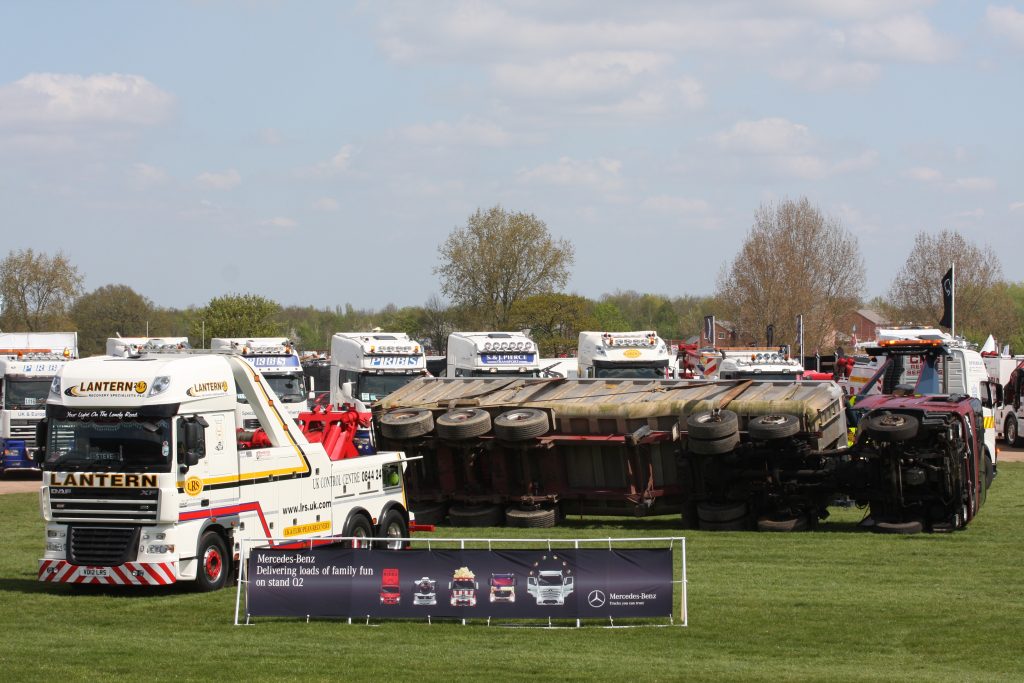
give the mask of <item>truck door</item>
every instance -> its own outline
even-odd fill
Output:
[[[204,415],[209,427],[205,428],[205,456],[185,474],[185,484],[184,489],[189,498],[188,509],[215,509],[235,502],[239,499],[238,464],[238,456],[234,441],[235,435],[233,415],[222,413]]]

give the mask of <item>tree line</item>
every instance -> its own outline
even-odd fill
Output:
[[[161,307],[124,284],[107,284],[85,293],[79,268],[62,252],[51,255],[30,249],[11,251],[0,263],[0,331],[78,331],[81,355],[103,353],[108,336],[188,337],[194,347],[208,346],[210,337],[287,336],[305,350],[326,351],[333,332],[380,329],[407,333],[442,354],[449,332],[468,329],[528,330],[546,356],[574,353],[580,330],[653,330],[666,339],[686,340],[699,334],[706,314],[731,322],[741,342],[763,343],[767,325],[774,327],[776,344],[796,342],[796,315],[804,315],[805,348],[826,352],[842,340],[843,319],[858,308],[871,308],[893,324],[910,323],[934,326],[943,312],[939,278],[953,264],[957,273],[957,332],[980,344],[990,334],[1024,353],[1024,284],[1004,281],[999,257],[991,247],[974,245],[956,231],[919,232],[904,265],[894,276],[886,296],[865,301],[865,262],[855,235],[803,197],[760,206],[737,254],[721,266],[713,295],[670,295],[617,290],[593,299],[564,291],[574,262],[573,243],[553,236],[544,222],[532,214],[508,211],[500,206],[476,211],[439,246],[435,271],[442,296],[433,294],[420,306],[356,309],[348,303],[333,307],[287,306],[252,293],[229,293],[213,297],[204,305],[180,309]]]

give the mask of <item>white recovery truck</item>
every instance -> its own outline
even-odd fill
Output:
[[[581,331],[579,335],[578,352],[579,378],[624,378],[671,379],[674,373],[674,357],[669,353],[668,344],[653,331],[615,332]]]
[[[486,377],[501,376],[536,377],[540,375],[539,351],[535,342],[521,332],[455,332],[448,336],[446,377]]]
[[[14,469],[39,469],[30,456],[36,445],[36,425],[45,415],[44,409],[50,384],[54,376],[66,361],[77,356],[77,332],[57,333],[0,333],[0,450],[0,474]]]
[[[427,376],[426,359],[422,345],[404,333],[368,332],[337,333],[332,336],[330,362],[331,366],[330,381],[331,403],[338,406],[347,403],[366,406],[398,389],[417,377]]]
[[[123,585],[165,585],[194,580],[202,591],[223,587],[239,555],[242,540],[287,546],[296,541],[337,536],[364,538],[379,536],[387,547],[399,547],[393,539],[407,537],[413,519],[407,509],[404,479],[405,457],[398,451],[332,460],[320,442],[311,441],[280,405],[270,383],[239,355],[232,352],[182,350],[124,358],[101,356],[67,362],[51,385],[45,419],[36,430],[42,448],[36,456],[43,469],[40,504],[45,523],[45,551],[38,568],[39,581]],[[264,437],[256,447],[236,437],[236,392],[243,395],[258,419]]]
[[[760,381],[791,381],[802,376],[804,369],[799,360],[792,358],[784,346],[769,348],[729,348],[700,352],[701,371],[704,378],[717,380],[752,379]]]
[[[1009,446],[1024,447],[1024,439],[1021,434],[1021,426],[1024,422],[1024,403],[1022,403],[1022,391],[1024,391],[1024,356],[999,355],[982,357],[990,379],[1002,388],[1002,400],[996,409],[994,419],[995,429],[997,438],[1003,439]]]
[[[288,339],[283,337],[271,337],[267,338],[211,338],[211,349],[232,350],[238,351],[247,362],[263,375],[289,415],[294,419],[307,408],[307,402],[310,397],[298,352]],[[246,399],[240,393],[238,397],[242,426],[248,429],[255,429],[257,425],[253,409],[247,405]]]

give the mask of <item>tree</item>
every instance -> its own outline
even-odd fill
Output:
[[[786,200],[776,205],[762,205],[756,213],[753,226],[735,259],[718,275],[716,293],[725,310],[718,317],[729,318],[736,326],[741,339],[765,343],[765,331],[769,324],[774,325],[774,342],[778,344],[796,342],[796,317],[803,313],[805,344],[811,348],[831,348],[839,319],[858,303],[865,285],[864,265],[857,241],[837,220],[826,216],[804,197],[798,201]]]
[[[279,304],[261,296],[250,294],[233,294],[211,299],[205,307],[196,311],[191,323],[193,339],[202,339],[200,343],[208,345],[209,338],[217,337],[260,337],[281,336],[284,326],[276,318],[281,309]]]
[[[52,257],[28,249],[9,252],[8,256],[0,262],[0,328],[9,331],[44,331],[70,327],[72,324],[67,314],[72,302],[81,290],[83,279],[64,254],[59,251]]]
[[[105,342],[107,338],[119,335],[124,336],[150,336],[150,315],[154,308],[152,302],[126,285],[105,285],[87,294],[82,295],[71,308],[71,317],[78,329],[79,350],[82,356],[105,353]]]
[[[592,313],[593,303],[582,296],[557,293],[549,293],[535,295],[518,301],[512,309],[512,319],[516,329],[529,329],[531,338],[536,342],[543,356],[569,355],[577,350],[579,331],[595,328],[596,319]]]
[[[894,278],[889,291],[889,302],[896,320],[928,326],[937,326],[943,309],[940,281],[951,265],[955,266],[955,317],[956,331],[976,341],[983,341],[990,332],[1000,338],[1008,338],[1019,329],[1010,296],[1002,280],[1002,267],[997,253],[989,246],[979,247],[969,242],[957,231],[944,230],[936,234],[918,233],[906,262]]]
[[[498,205],[484,212],[478,209],[468,220],[466,226],[452,231],[439,249],[440,264],[433,271],[441,277],[441,290],[455,305],[477,308],[494,329],[505,328],[509,322],[511,309],[516,302],[532,295],[556,291],[566,285],[574,258],[574,247],[567,240],[552,238],[545,223],[532,214],[507,212]]]

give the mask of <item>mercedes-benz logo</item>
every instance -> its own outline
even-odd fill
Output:
[[[606,597],[603,591],[599,590],[593,590],[588,595],[588,604],[594,608],[600,608],[606,603]]]

